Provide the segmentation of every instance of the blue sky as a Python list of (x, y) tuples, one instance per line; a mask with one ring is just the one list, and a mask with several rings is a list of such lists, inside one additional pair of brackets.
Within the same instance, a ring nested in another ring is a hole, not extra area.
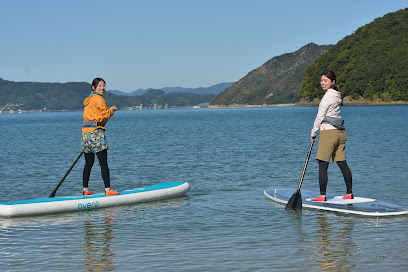
[(120, 0), (115, 1), (77, 0), (66, 1), (50, 0), (0, 0), (0, 78), (13, 81), (58, 82), (91, 82), (94, 77), (103, 77), (107, 82), (107, 88), (130, 92), (141, 88), (184, 87), (206, 87), (220, 83), (237, 81), (273, 57), (295, 51), (310, 42), (320, 44), (334, 44), (360, 27), (388, 13), (408, 7), (408, 0), (345, 0), (341, 1), (271, 0)]

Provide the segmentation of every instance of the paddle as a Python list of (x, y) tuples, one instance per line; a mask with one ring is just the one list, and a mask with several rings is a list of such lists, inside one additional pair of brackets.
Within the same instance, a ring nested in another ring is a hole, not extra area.
[(50, 195), (49, 198), (55, 197), (56, 193), (56, 192), (65, 179), (73, 168), (84, 152), (81, 152), (74, 162), (69, 169), (58, 185), (55, 189)]
[(314, 140), (311, 144), (308, 152), (306, 161), (304, 167), (300, 182), (297, 190), (292, 196), (289, 200), (285, 208), (287, 210), (295, 210), (293, 211), (300, 210), (298, 211), (302, 210), (302, 203), (301, 192), (300, 190), (303, 180), (306, 170), (307, 166), (311, 153), (314, 142)]

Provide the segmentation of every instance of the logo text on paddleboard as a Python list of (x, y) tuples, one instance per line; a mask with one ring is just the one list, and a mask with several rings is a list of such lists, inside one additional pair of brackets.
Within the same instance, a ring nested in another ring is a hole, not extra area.
[(99, 208), (99, 201), (95, 201), (95, 202), (82, 203), (78, 204), (78, 209), (84, 209)]

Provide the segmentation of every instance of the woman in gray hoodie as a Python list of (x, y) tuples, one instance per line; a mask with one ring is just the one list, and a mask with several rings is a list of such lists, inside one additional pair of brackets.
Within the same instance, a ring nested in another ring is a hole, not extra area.
[(346, 195), (343, 196), (343, 199), (353, 199), (354, 197), (352, 193), (352, 175), (346, 161), (345, 144), (347, 139), (347, 135), (343, 124), (344, 122), (340, 115), (340, 108), (343, 104), (343, 100), (342, 95), (336, 82), (336, 76), (334, 72), (329, 69), (322, 74), (320, 84), (325, 93), (319, 105), (318, 112), (311, 133), (311, 143), (316, 140), (317, 133), (320, 129), (318, 148), (316, 159), (319, 163), (319, 174), (320, 196), (311, 200), (316, 201), (326, 201), (326, 191), (328, 179), (327, 169), (328, 169), (330, 158), (340, 167), (346, 184), (347, 190)]

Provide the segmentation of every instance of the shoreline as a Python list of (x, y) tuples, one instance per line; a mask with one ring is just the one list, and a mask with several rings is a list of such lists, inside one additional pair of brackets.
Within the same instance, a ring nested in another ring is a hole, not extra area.
[[(238, 108), (271, 107), (285, 107), (308, 106), (319, 106), (320, 100), (315, 100), (311, 101), (301, 101), (296, 103), (288, 104), (270, 104), (254, 105), (242, 104), (220, 105), (209, 105), (208, 108)], [(408, 105), (408, 101), (392, 101), (388, 102), (382, 101), (369, 101), (357, 100), (347, 101), (345, 98), (344, 102), (344, 106), (376, 106), (399, 105)]]
[[(254, 105), (242, 104), (220, 105), (208, 105), (208, 107), (197, 107), (200, 108), (250, 108), (273, 107), (310, 107), (319, 106), (320, 100), (316, 99), (312, 101), (301, 101), (296, 103), (276, 104), (270, 104)], [(377, 106), (408, 105), (408, 101), (389, 101), (391, 102), (377, 101), (351, 100), (353, 101), (344, 99), (344, 106)], [(82, 111), (82, 109), (76, 110), (30, 110), (4, 111), (0, 111), (0, 114), (30, 113), (55, 112), (73, 112)], [(194, 108), (194, 106), (189, 106), (187, 107), (179, 107), (182, 108)], [(128, 109), (118, 109), (122, 111)]]
[(296, 104), (269, 104), (257, 105), (239, 104), (233, 104), (231, 105), (209, 105), (208, 108), (243, 108), (262, 107), (289, 107), (296, 106)]

